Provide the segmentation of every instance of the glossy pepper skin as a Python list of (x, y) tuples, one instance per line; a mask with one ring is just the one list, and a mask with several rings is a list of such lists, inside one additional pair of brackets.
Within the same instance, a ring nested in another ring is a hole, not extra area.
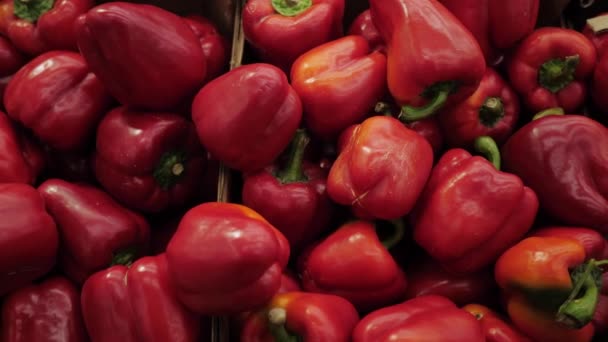
[(492, 68), (487, 68), (479, 87), (468, 99), (456, 105), (447, 108), (439, 114), (439, 119), (446, 142), (451, 147), (472, 148), (477, 137), (482, 136), (491, 136), (499, 146), (506, 141), (513, 131), (519, 117), (520, 107), (518, 96), (505, 80)]
[(377, 310), (363, 317), (354, 329), (352, 342), (379, 342), (398, 341), (403, 342), (426, 341), (459, 342), (463, 341), (480, 342), (486, 341), (481, 326), (474, 317), (465, 311), (460, 309), (448, 299), (440, 296), (430, 295), (409, 300), (405, 302)]
[(96, 139), (96, 151), (93, 163), (93, 167), (96, 178), (110, 194), (129, 207), (146, 212), (158, 212), (181, 205), (192, 199), (201, 184), (206, 162), (206, 155), (198, 140), (194, 125), (180, 115), (167, 112), (138, 112), (123, 106), (110, 111), (98, 125)]
[(72, 281), (81, 284), (92, 274), (114, 264), (131, 264), (135, 258), (147, 252), (150, 236), (149, 226), (144, 217), (121, 206), (110, 195), (99, 189), (89, 185), (68, 182), (58, 179), (50, 179), (41, 184), (38, 189), (44, 199), (48, 211), (57, 224), (60, 233), (62, 247), (59, 254), (59, 264), (62, 270)]
[(331, 221), (334, 207), (326, 192), (327, 172), (318, 165), (307, 161), (303, 161), (305, 150), (310, 139), (304, 130), (298, 130), (294, 136), (289, 152), (288, 160), (283, 168), (276, 164), (254, 173), (247, 175), (243, 183), (242, 198), (244, 205), (256, 211), (281, 232), (288, 240), (292, 250), (299, 250), (307, 244), (311, 242), (327, 229)]
[(430, 174), (433, 160), (433, 154), (431, 146), (424, 138), (402, 124), (399, 120), (384, 116), (376, 116), (367, 119), (352, 129), (345, 131), (343, 139), (344, 145), (329, 172), (327, 190), (330, 198), (340, 204), (352, 206), (356, 216), (367, 218), (394, 219), (404, 216), (412, 209)]
[(445, 7), (435, 0), (370, 0), (370, 10), (374, 23), (387, 45), (387, 74), (389, 91), (399, 104), (403, 106), (401, 116), (405, 121), (415, 121), (433, 114), (446, 105), (451, 105), (459, 102), (470, 96), (478, 86), (483, 76), (486, 66), (483, 54), (473, 35)]
[(1, 183), (0, 188), (0, 210), (6, 215), (0, 223), (0, 229), (3, 233), (0, 237), (0, 297), (25, 285), (49, 272), (55, 264), (59, 238), (55, 223), (50, 215), (46, 212), (43, 198), (32, 186), (18, 183)]
[(174, 341), (195, 342), (199, 338), (200, 332), (199, 317), (189, 311), (179, 303), (175, 296), (175, 291), (170, 278), (165, 254), (151, 257), (145, 257), (138, 260), (129, 268), (122, 265), (115, 266), (99, 272), (88, 278), (83, 287), (81, 296), (83, 313), (85, 324), (92, 341), (97, 342), (109, 342), (118, 340), (128, 342), (157, 342)]
[(588, 19), (586, 24), (583, 29), (582, 32), (595, 46), (599, 57), (604, 56), (608, 50), (608, 13), (603, 13), (595, 17)]
[(342, 22), (345, 4), (345, 0), (248, 0), (245, 4), (242, 16), (244, 34), (249, 43), (254, 47), (262, 61), (278, 66), (286, 72), (290, 70), (291, 64), (303, 53), (317, 46), (342, 36)]
[(605, 94), (608, 89), (608, 52), (599, 59), (593, 75), (592, 84), (591, 95), (594, 102), (603, 113), (608, 113), (608, 98)]
[(54, 277), (45, 280), (39, 284), (26, 286), (12, 293), (4, 299), (2, 306), (2, 330), (0, 334), (0, 340), (4, 342), (57, 341), (74, 342), (86, 342), (88, 339), (82, 317), (80, 302), (80, 293), (76, 286), (66, 279), (61, 277)]
[(305, 123), (312, 133), (326, 139), (335, 138), (346, 128), (363, 120), (368, 113), (385, 93), (386, 85), (386, 57), (378, 51), (371, 51), (368, 42), (362, 36), (347, 36), (316, 47), (306, 52), (296, 59), (291, 69), (291, 84), (303, 103), (304, 119)]
[[(453, 273), (464, 274), (478, 271), (494, 262), (504, 251), (523, 237), (533, 224), (538, 208), (538, 199), (532, 190), (524, 185), (521, 179), (515, 175), (499, 171), (496, 166), (480, 156), (474, 156), (462, 149), (451, 149), (445, 153), (436, 165), (413, 213), (414, 240), (447, 270)], [(498, 153), (496, 145), (492, 149)], [(458, 245), (454, 245), (455, 240), (459, 241)]]
[(586, 82), (593, 72), (597, 59), (595, 47), (583, 34), (573, 30), (554, 27), (545, 27), (536, 30), (521, 42), (514, 53), (507, 66), (509, 79), (512, 86), (523, 98), (525, 104), (530, 111), (536, 112), (555, 107), (561, 107), (567, 112), (572, 112), (578, 110), (585, 100), (587, 93)]
[(13, 6), (14, 17), (8, 23), (6, 32), (11, 41), (22, 51), (30, 55), (35, 56), (51, 50), (66, 50), (77, 51), (75, 23), (78, 17), (88, 11), (94, 4), (94, 0), (34, 0), (30, 1), (16, 0)]
[[(152, 5), (121, 2), (110, 2), (95, 7), (79, 18), (76, 24), (78, 46), (87, 63), (107, 88), (111, 95), (124, 105), (147, 110), (170, 110), (194, 95), (204, 82), (207, 68), (205, 57), (199, 38), (184, 19), (168, 11)], [(141, 51), (146, 51), (146, 57), (142, 58)]]
[(283, 341), (324, 342), (350, 342), (352, 331), (359, 320), (358, 313), (350, 302), (338, 296), (323, 294), (294, 291), (275, 295), (264, 309), (247, 317), (240, 338), (240, 342), (266, 342)]
[(278, 68), (269, 64), (257, 63), (238, 67), (208, 83), (196, 96), (192, 105), (192, 116), (200, 141), (211, 155), (231, 168), (244, 172), (257, 171), (271, 164), (288, 145), (300, 123), (302, 116), (302, 103), (295, 91), (289, 84), (286, 75)]
[(508, 295), (506, 307), (511, 320), (518, 329), (535, 340), (568, 341), (590, 341), (594, 331), (591, 323), (597, 303), (599, 289), (597, 282), (601, 274), (600, 266), (604, 263), (592, 259), (585, 263), (589, 257), (583, 244), (573, 238), (553, 236), (547, 236), (526, 238), (506, 251), (498, 260), (495, 267), (495, 277), (498, 284)]
[(16, 127), (4, 113), (0, 112), (0, 182), (7, 183), (19, 183), (34, 184), (44, 165), (42, 150), (28, 137)]
[[(262, 306), (271, 299), (280, 286), (282, 273), (288, 261), (290, 251), (288, 242), (284, 236), (256, 212), (242, 205), (223, 203), (203, 203), (189, 210), (182, 218), (176, 232), (167, 247), (167, 256), (170, 274), (175, 285), (178, 298), (184, 305), (194, 312), (205, 315), (235, 314), (244, 311), (252, 310)], [(202, 244), (207, 247), (201, 249)]]
[(470, 313), (480, 322), (486, 338), (486, 342), (532, 342), (530, 339), (519, 332), (495, 312), (491, 309), (485, 306), (477, 304), (468, 304), (461, 308)]
[(193, 15), (184, 18), (199, 39), (203, 52), (204, 57), (206, 61), (206, 80), (210, 80), (220, 75), (227, 68), (230, 56), (230, 50), (231, 46), (227, 39), (221, 34), (213, 23), (207, 18), (197, 15)]
[(380, 241), (373, 223), (364, 221), (353, 221), (343, 225), (319, 243), (303, 254), (299, 263), (299, 270), (303, 289), (309, 292), (325, 293), (337, 295), (347, 299), (361, 312), (368, 312), (384, 306), (396, 303), (404, 299), (407, 283), (405, 274), (388, 251), (392, 244)]
[(502, 149), (503, 162), (507, 170), (516, 174), (536, 193), (544, 211), (564, 224), (593, 228), (604, 233), (608, 233), (608, 180), (603, 176), (608, 170), (608, 157), (603, 146), (608, 145), (608, 129), (592, 119), (577, 115), (549, 115), (530, 122), (513, 134)]
[(510, 49), (534, 30), (537, 20), (540, 2), (539, 0), (496, 1), (490, 0), (439, 0), (453, 14), (454, 14), (473, 35), (479, 44), (489, 65), (492, 65), (499, 61), (503, 50)]
[(380, 33), (374, 24), (373, 20), (371, 16), (371, 11), (368, 9), (358, 15), (355, 19), (351, 24), (348, 30), (348, 35), (356, 35), (361, 36), (367, 40), (371, 50), (385, 52), (386, 47), (384, 42)]
[(96, 127), (110, 103), (111, 99), (101, 82), (89, 69), (86, 62), (78, 53), (65, 51), (52, 51), (43, 54), (30, 61), (17, 72), (9, 83), (4, 96), (4, 103), (8, 116), (32, 131), (43, 142), (60, 151), (70, 151), (81, 150), (88, 145)]
[(464, 275), (459, 275), (450, 273), (443, 269), (439, 263), (428, 256), (420, 260), (417, 260), (410, 265), (405, 270), (408, 282), (405, 294), (408, 299), (429, 295), (436, 295), (444, 297), (452, 301), (459, 306), (465, 305), (472, 302), (487, 303), (494, 303), (498, 288), (495, 286), (493, 273), (491, 269), (485, 269), (481, 271)]

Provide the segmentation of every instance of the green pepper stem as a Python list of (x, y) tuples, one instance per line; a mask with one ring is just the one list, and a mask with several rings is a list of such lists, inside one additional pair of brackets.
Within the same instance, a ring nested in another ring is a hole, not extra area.
[(391, 234), (386, 238), (381, 241), (385, 248), (389, 250), (396, 246), (405, 236), (405, 225), (402, 218), (390, 221), (392, 229)]
[(565, 111), (560, 107), (555, 107), (553, 108), (549, 108), (537, 113), (533, 116), (532, 121), (539, 119), (546, 116), (555, 115), (565, 115)]
[(135, 248), (133, 247), (129, 247), (114, 253), (111, 263), (111, 266), (119, 265), (130, 266), (135, 260), (136, 255), (137, 253)]
[(31, 23), (37, 22), (40, 17), (45, 13), (52, 9), (54, 5), (55, 0), (13, 0), (13, 14), (17, 17)]
[(284, 16), (288, 16), (289, 17), (298, 15), (302, 13), (308, 9), (312, 6), (312, 0), (272, 0), (271, 4), (274, 10), (278, 13)]
[(303, 182), (307, 180), (302, 167), (305, 151), (310, 139), (304, 129), (298, 129), (293, 137), (286, 168), (278, 173), (277, 177), (282, 184), (297, 182)]
[(572, 328), (579, 329), (583, 327), (587, 324), (592, 321), (597, 305), (599, 297), (599, 290), (601, 286), (601, 271), (598, 266), (605, 265), (608, 260), (598, 261), (591, 259), (584, 265), (582, 271), (576, 277), (572, 276), (574, 282), (574, 286), (568, 298), (560, 307), (555, 318), (558, 322)]
[(481, 123), (485, 126), (490, 128), (495, 126), (505, 115), (503, 102), (500, 97), (488, 97), (480, 108), (479, 113), (479, 118)]
[(406, 123), (421, 120), (431, 116), (441, 109), (445, 105), (450, 94), (455, 91), (457, 84), (455, 81), (447, 81), (443, 82), (440, 82), (433, 85), (426, 89), (421, 95), (429, 100), (427, 104), (421, 107), (403, 106), (398, 118)]
[(153, 173), (154, 178), (161, 188), (161, 189), (166, 190), (172, 187), (183, 175), (185, 171), (185, 164), (187, 160), (186, 153), (179, 151), (168, 152), (163, 155)]
[(374, 110), (375, 113), (380, 114), (387, 116), (391, 116), (393, 115), (391, 106), (389, 103), (380, 101), (381, 102), (376, 103)]
[(285, 309), (281, 308), (274, 308), (268, 311), (268, 315), (269, 329), (274, 338), (276, 342), (299, 342), (299, 337), (288, 332), (285, 326), (286, 321), (287, 317)]
[(568, 86), (574, 79), (574, 75), (580, 62), (580, 58), (579, 55), (574, 55), (561, 58), (557, 58), (546, 61), (539, 69), (538, 76), (538, 82), (543, 87), (554, 93), (556, 93)]
[(496, 143), (492, 137), (488, 136), (481, 136), (475, 139), (474, 146), (475, 150), (484, 155), (484, 157), (490, 161), (494, 165), (497, 170), (501, 170), (501, 158), (500, 151)]

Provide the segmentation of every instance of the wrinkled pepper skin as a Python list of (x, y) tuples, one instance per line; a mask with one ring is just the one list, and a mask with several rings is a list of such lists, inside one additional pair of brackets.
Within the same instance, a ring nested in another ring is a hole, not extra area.
[(428, 256), (422, 260), (418, 260), (406, 269), (407, 278), (408, 282), (406, 290), (406, 298), (409, 299), (429, 295), (436, 295), (444, 297), (452, 301), (459, 306), (474, 302), (487, 304), (494, 303), (498, 289), (494, 283), (494, 278), (492, 270), (488, 269), (473, 273), (464, 275), (460, 275), (452, 274), (446, 271), (435, 261)]
[(367, 312), (402, 301), (405, 297), (407, 283), (405, 274), (379, 239), (373, 223), (364, 221), (353, 221), (343, 225), (314, 247), (303, 255), (299, 263), (299, 270), (303, 289), (309, 292), (327, 293), (340, 296), (348, 300), (361, 312)]
[(257, 63), (240, 66), (208, 83), (195, 97), (192, 107), (192, 117), (202, 144), (212, 156), (232, 168), (245, 173), (259, 170), (271, 164), (288, 145), (302, 119), (302, 103), (295, 91), (289, 84), (286, 75), (278, 68), (269, 64)]
[[(582, 32), (593, 44), (596, 48), (598, 55), (600, 58), (605, 55), (608, 51), (608, 33), (607, 29), (608, 21), (608, 13), (603, 13), (593, 18), (588, 18), (587, 23), (583, 28)], [(595, 21), (597, 25), (591, 24)], [(596, 22), (601, 19), (601, 22)]]
[(14, 1), (13, 10), (14, 16), (7, 25), (6, 32), (11, 41), (22, 51), (29, 55), (36, 56), (51, 50), (66, 50), (77, 51), (75, 23), (78, 17), (88, 11), (94, 4), (94, 0), (58, 0), (54, 1), (42, 0), (34, 0), (28, 1), (19, 0)]
[(5, 183), (17, 183), (34, 184), (44, 165), (44, 161), (38, 160), (43, 158), (41, 149), (30, 140), (26, 135), (19, 131), (5, 114), (0, 111), (0, 182)]
[(594, 71), (592, 83), (591, 95), (594, 102), (599, 109), (604, 113), (608, 113), (608, 96), (605, 95), (608, 90), (608, 52), (600, 58), (596, 67)]
[(595, 47), (583, 34), (573, 30), (555, 27), (545, 27), (536, 30), (522, 41), (515, 51), (507, 66), (509, 79), (512, 86), (523, 98), (524, 103), (530, 111), (536, 112), (555, 107), (561, 107), (567, 112), (573, 112), (578, 110), (584, 102), (587, 94), (587, 87), (586, 82), (593, 72), (597, 59)]
[[(576, 291), (577, 285), (581, 279), (575, 275), (579, 265), (586, 269), (588, 264), (582, 265), (590, 256), (586, 255), (585, 246), (573, 238), (549, 235), (547, 236), (526, 238), (506, 251), (498, 260), (495, 267), (495, 277), (498, 284), (508, 295), (506, 309), (515, 326), (526, 335), (536, 340), (565, 341), (590, 341), (594, 331), (593, 324), (590, 323), (595, 307), (588, 304), (593, 295), (598, 296), (591, 288), (597, 288), (595, 281), (585, 282), (579, 293), (584, 294), (573, 301), (568, 300), (571, 292)], [(581, 275), (588, 277), (586, 271)], [(583, 319), (582, 314), (589, 316)]]
[[(204, 82), (207, 68), (205, 57), (199, 38), (184, 19), (170, 12), (152, 5), (117, 2), (110, 2), (95, 7), (79, 18), (76, 24), (78, 46), (88, 65), (104, 84), (112, 96), (122, 104), (139, 109), (152, 110), (170, 110), (194, 95)], [(144, 59), (141, 55), (141, 50), (147, 52)]]
[(502, 149), (503, 162), (507, 170), (516, 174), (536, 193), (544, 211), (564, 224), (593, 228), (605, 234), (608, 233), (608, 179), (603, 176), (608, 170), (608, 156), (604, 147), (608, 145), (608, 129), (591, 119), (577, 115), (550, 115), (528, 123), (513, 134)]
[(493, 68), (487, 68), (479, 87), (469, 98), (459, 104), (447, 108), (439, 114), (440, 123), (448, 146), (453, 147), (472, 148), (476, 138), (480, 136), (491, 136), (499, 146), (504, 143), (513, 131), (519, 117), (520, 107), (518, 96), (502, 77)]
[(175, 285), (178, 299), (187, 307), (194, 312), (205, 315), (235, 314), (259, 308), (269, 301), (280, 287), (283, 270), (288, 262), (290, 251), (288, 242), (284, 236), (256, 212), (242, 205), (223, 203), (203, 203), (189, 210), (183, 217), (176, 232), (167, 247), (167, 256), (170, 274)]
[(57, 341), (74, 342), (87, 342), (88, 340), (81, 312), (80, 297), (80, 291), (68, 280), (61, 277), (52, 277), (39, 284), (26, 286), (7, 296), (2, 305), (2, 329), (0, 333), (0, 341), (5, 342)]
[(51, 51), (38, 56), (20, 69), (14, 76), (9, 83), (4, 96), (4, 103), (8, 116), (32, 131), (42, 142), (60, 151), (71, 151), (80, 150), (88, 145), (97, 125), (110, 104), (112, 100), (99, 80), (89, 69), (84, 59), (78, 53), (63, 51)]
[(362, 123), (344, 132), (349, 135), (340, 139), (346, 142), (329, 172), (327, 190), (330, 198), (340, 204), (352, 206), (356, 215), (365, 218), (394, 219), (404, 216), (412, 209), (430, 174), (433, 161), (433, 154), (431, 146), (424, 138), (402, 124), (399, 120), (384, 116), (376, 116), (367, 119)]
[(288, 240), (292, 251), (299, 250), (317, 238), (326, 230), (331, 222), (335, 208), (326, 192), (327, 170), (321, 168), (318, 164), (303, 160), (305, 149), (310, 140), (304, 131), (298, 130), (292, 141), (288, 159), (284, 168), (277, 163), (260, 171), (246, 175), (243, 185), (242, 196), (243, 204), (257, 212), (282, 233)]
[(71, 183), (58, 179), (50, 179), (41, 184), (38, 189), (45, 201), (47, 210), (56, 222), (61, 238), (62, 247), (59, 254), (59, 265), (64, 273), (74, 282), (81, 284), (92, 274), (117, 263), (131, 263), (137, 257), (146, 253), (150, 238), (149, 226), (144, 217), (121, 206), (109, 195), (101, 190), (89, 185)]
[(120, 264), (94, 274), (83, 285), (81, 298), (85, 324), (92, 341), (97, 342), (110, 342), (114, 341), (135, 342), (158, 342), (175, 341), (194, 342), (198, 341), (200, 330), (199, 317), (190, 312), (177, 301), (168, 271), (167, 260), (164, 254), (152, 257), (145, 257), (138, 260), (129, 268)]
[(211, 21), (204, 17), (196, 15), (194, 15), (184, 18), (199, 39), (203, 52), (204, 58), (206, 61), (206, 80), (210, 80), (222, 74), (228, 65), (231, 46), (227, 39), (222, 35)]
[(358, 313), (350, 302), (338, 296), (324, 294), (303, 292), (288, 292), (274, 296), (265, 309), (250, 315), (245, 321), (240, 340), (242, 342), (263, 342), (288, 341), (278, 336), (290, 337), (294, 340), (305, 342), (351, 342), (351, 334), (359, 319)]
[(529, 338), (523, 335), (519, 332), (516, 329), (506, 322), (495, 312), (491, 309), (485, 306), (477, 304), (469, 304), (462, 307), (462, 309), (472, 314), (481, 324), (485, 334), (486, 342), (532, 342)]
[[(435, 167), (413, 213), (414, 240), (447, 270), (453, 273), (463, 274), (476, 272), (493, 263), (504, 251), (522, 238), (533, 224), (538, 208), (538, 199), (532, 190), (524, 185), (521, 179), (515, 175), (499, 171), (487, 160), (480, 156), (474, 156), (462, 149), (451, 149), (444, 154)], [(456, 246), (453, 241), (460, 241)]]
[(536, 25), (540, 2), (539, 0), (496, 1), (492, 0), (439, 0), (453, 14), (454, 14), (473, 35), (479, 44), (489, 65), (492, 65), (499, 61), (503, 50), (511, 48), (533, 31)]
[(375, 311), (362, 318), (355, 328), (352, 342), (380, 342), (397, 341), (404, 342), (427, 341), (456, 342), (468, 341), (473, 342), (485, 342), (485, 337), (481, 326), (471, 314), (459, 308), (449, 300), (440, 296), (430, 295), (409, 300), (403, 303), (383, 308)]
[(404, 105), (403, 112), (407, 121), (415, 121), (421, 117), (432, 115), (444, 106), (457, 103), (469, 97), (479, 85), (486, 67), (484, 56), (475, 38), (445, 7), (435, 0), (370, 0), (371, 15), (374, 23), (387, 45), (387, 65), (388, 89), (399, 105)]
[(109, 112), (103, 119), (97, 128), (96, 145), (93, 167), (96, 178), (106, 190), (126, 206), (146, 212), (159, 212), (169, 208), (177, 207), (192, 199), (200, 187), (206, 163), (206, 155), (198, 140), (194, 125), (182, 116), (174, 113), (156, 112), (140, 112), (131, 110), (125, 107), (119, 107)]
[(46, 212), (43, 198), (32, 186), (18, 183), (1, 183), (0, 188), (0, 211), (6, 213), (4, 218), (0, 223), (0, 229), (3, 233), (0, 237), (0, 296), (17, 289), (42, 276), (51, 270), (55, 264), (59, 240), (57, 229), (52, 217)]
[(279, 1), (280, 6), (292, 13), (285, 15), (275, 9), (272, 0), (248, 0), (244, 6), (242, 17), (245, 37), (257, 52), (262, 61), (275, 65), (287, 72), (289, 71), (293, 62), (303, 53), (317, 46), (342, 36), (342, 22), (345, 4), (345, 0), (310, 0), (310, 6), (302, 6), (306, 1), (301, 0), (293, 1)]
[(361, 36), (348, 36), (321, 45), (310, 50), (301, 55), (294, 63), (291, 70), (291, 84), (303, 103), (304, 119), (305, 123), (312, 133), (320, 137), (328, 139), (335, 138), (346, 128), (363, 120), (367, 114), (382, 97), (386, 91), (386, 57), (378, 51), (371, 51), (368, 42)]
[(361, 36), (367, 40), (371, 50), (385, 52), (386, 47), (384, 42), (380, 33), (374, 24), (373, 20), (371, 16), (371, 11), (367, 9), (357, 16), (350, 26), (348, 30), (348, 35), (356, 35)]

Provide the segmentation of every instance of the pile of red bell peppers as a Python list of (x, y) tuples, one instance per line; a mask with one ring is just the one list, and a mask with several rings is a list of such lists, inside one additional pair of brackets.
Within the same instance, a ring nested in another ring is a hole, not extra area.
[[(589, 19), (585, 28), (538, 27), (539, 0), (369, 0), (369, 8), (347, 22), (350, 0), (244, 0), (241, 21), (247, 47), (244, 65), (231, 65), (231, 40), (206, 13), (174, 13), (152, 4), (83, 0), (0, 0), (0, 265), (0, 342), (200, 342), (212, 339), (211, 316), (228, 317), (230, 340), (248, 342), (425, 342), (588, 342), (608, 339), (608, 13)], [(219, 165), (233, 176), (231, 203), (217, 200)]]

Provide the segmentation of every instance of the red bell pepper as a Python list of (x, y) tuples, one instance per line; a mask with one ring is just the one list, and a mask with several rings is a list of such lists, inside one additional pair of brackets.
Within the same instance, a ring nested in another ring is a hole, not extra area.
[(196, 313), (212, 315), (234, 314), (259, 308), (269, 301), (281, 285), (281, 275), (288, 261), (290, 251), (288, 242), (284, 236), (256, 212), (242, 205), (225, 203), (203, 203), (189, 210), (183, 217), (176, 232), (167, 247), (167, 256), (172, 280), (176, 284), (177, 296), (184, 305)]
[(42, 156), (42, 150), (33, 142), (23, 132), (19, 131), (5, 114), (0, 111), (0, 182), (5, 183), (22, 183), (33, 184), (41, 172), (44, 162), (41, 160)]
[(506, 251), (498, 260), (495, 267), (495, 275), (497, 283), (507, 294), (507, 311), (515, 326), (521, 331), (535, 340), (552, 341), (590, 341), (594, 331), (592, 321), (597, 304), (600, 290), (601, 266), (605, 265), (608, 261), (597, 261), (587, 255), (584, 245), (574, 238), (553, 236), (549, 234), (548, 236), (526, 238)]
[(257, 171), (271, 164), (288, 145), (300, 123), (302, 116), (302, 104), (297, 94), (289, 84), (286, 76), (280, 69), (268, 64), (257, 63), (238, 67), (215, 79), (202, 88), (194, 100), (192, 107), (192, 115), (200, 140), (211, 155), (232, 168), (244, 172)]
[(94, 0), (15, 0), (13, 7), (14, 18), (8, 22), (6, 33), (13, 43), (23, 52), (35, 56), (51, 50), (70, 50), (77, 51), (75, 24), (78, 17), (88, 11), (94, 4)]
[(474, 156), (462, 149), (452, 149), (445, 153), (435, 167), (413, 213), (412, 219), (414, 223), (414, 239), (421, 246), (449, 272), (465, 274), (478, 271), (491, 264), (508, 248), (521, 239), (532, 226), (538, 209), (538, 199), (532, 190), (524, 185), (521, 179), (514, 175), (500, 171), (500, 154), (497, 147), (490, 137), (481, 137), (476, 140), (477, 149), (487, 155), (491, 162), (479, 156)]
[(608, 50), (608, 13), (603, 13), (592, 18), (587, 19), (586, 24), (581, 32), (595, 45), (599, 57), (604, 56)]
[[(77, 20), (76, 27), (78, 46), (87, 63), (115, 98), (124, 105), (150, 110), (171, 110), (196, 93), (206, 78), (206, 60), (199, 38), (184, 19), (168, 11), (152, 5), (121, 2), (110, 2), (95, 7)], [(141, 58), (144, 50), (146, 58)]]
[(71, 342), (84, 342), (88, 341), (81, 311), (79, 290), (67, 279), (60, 277), (52, 277), (39, 284), (23, 287), (6, 297), (2, 305), (2, 328), (0, 334), (0, 339), (4, 342), (60, 341)]
[(410, 299), (417, 297), (429, 295), (438, 295), (449, 299), (459, 306), (474, 302), (488, 304), (494, 304), (498, 288), (495, 286), (493, 272), (491, 269), (485, 269), (481, 271), (464, 275), (460, 275), (452, 274), (444, 270), (439, 263), (428, 256), (420, 260), (413, 262), (405, 269), (407, 276), (408, 283), (406, 291), (406, 298)]
[(355, 328), (352, 342), (384, 342), (395, 341), (406, 342), (429, 341), (454, 342), (482, 342), (486, 341), (481, 325), (477, 321), (471, 314), (458, 308), (452, 301), (440, 296), (430, 295), (409, 300), (403, 303), (383, 308), (375, 311), (362, 318)]
[(359, 311), (366, 312), (388, 305), (396, 303), (405, 299), (406, 277), (403, 271), (395, 261), (388, 250), (396, 244), (404, 234), (404, 228), (402, 224), (395, 225), (392, 237), (380, 242), (374, 223), (363, 221), (353, 221), (343, 225), (310, 250), (303, 254), (299, 263), (299, 269), (303, 289), (309, 292), (334, 294), (349, 300)]
[(93, 168), (97, 179), (108, 192), (127, 206), (146, 212), (157, 212), (182, 205), (192, 198), (200, 188), (206, 162), (206, 156), (198, 140), (194, 125), (183, 117), (175, 113), (143, 112), (134, 111), (124, 107), (119, 107), (109, 112), (98, 126), (96, 140), (96, 152), (94, 157)]
[(305, 341), (318, 341), (347, 342), (351, 341), (352, 330), (360, 319), (354, 307), (346, 300), (337, 296), (324, 294), (300, 292), (288, 292), (274, 296), (268, 305), (262, 310), (248, 316), (241, 331), (240, 342)]
[(480, 136), (490, 136), (500, 145), (504, 143), (511, 134), (519, 118), (520, 106), (518, 96), (493, 68), (488, 68), (477, 90), (468, 99), (461, 103), (447, 108), (439, 114), (440, 121), (448, 146), (468, 148), (473, 147), (475, 139)]
[(223, 73), (228, 65), (230, 54), (230, 44), (226, 38), (221, 34), (213, 23), (204, 17), (197, 15), (193, 15), (185, 18), (186, 21), (199, 39), (206, 62), (206, 80), (209, 81)]
[(387, 44), (388, 86), (391, 94), (402, 107), (401, 118), (406, 121), (415, 121), (432, 115), (447, 104), (452, 105), (469, 97), (477, 88), (483, 76), (486, 66), (483, 54), (473, 35), (445, 7), (435, 0), (370, 0), (370, 8), (373, 21)]
[(4, 99), (5, 107), (9, 116), (31, 130), (43, 142), (60, 151), (80, 150), (86, 147), (94, 134), (94, 130), (110, 104), (111, 99), (99, 80), (89, 69), (84, 59), (76, 52), (52, 51), (41, 55), (29, 62), (16, 73), (7, 87)]
[(554, 107), (561, 107), (569, 113), (578, 110), (584, 102), (587, 94), (586, 82), (591, 75), (596, 64), (596, 50), (592, 43), (582, 34), (573, 30), (554, 27), (545, 27), (536, 30), (522, 41), (507, 65), (510, 82), (513, 87), (522, 97), (529, 110), (536, 112)]
[(361, 36), (348, 36), (324, 44), (310, 50), (301, 55), (293, 64), (291, 71), (291, 84), (302, 101), (304, 113), (304, 119), (307, 126), (315, 135), (328, 139), (335, 138), (346, 128), (363, 120), (367, 114), (384, 95), (386, 86), (386, 57), (378, 51), (371, 51), (368, 42)]
[(46, 211), (43, 198), (32, 186), (18, 183), (1, 183), (0, 188), (0, 212), (5, 213), (3, 219), (0, 223), (0, 269), (0, 297), (25, 285), (49, 272), (55, 264), (59, 238), (56, 226), (53, 220)]
[(59, 254), (59, 266), (68, 277), (75, 282), (81, 284), (93, 273), (115, 264), (130, 264), (139, 256), (147, 252), (150, 236), (149, 226), (144, 217), (121, 206), (106, 193), (99, 189), (89, 185), (71, 183), (58, 179), (50, 179), (41, 184), (38, 189), (44, 199), (48, 211), (57, 224), (60, 233), (62, 247)]
[(529, 338), (523, 335), (508, 323), (495, 312), (491, 309), (485, 306), (477, 304), (469, 304), (461, 308), (471, 313), (481, 324), (485, 334), (486, 342), (532, 342)]
[(0, 35), (4, 37), (8, 37), (8, 25), (15, 19), (14, 12), (14, 0), (0, 0)]
[(502, 148), (503, 161), (507, 170), (516, 174), (536, 193), (544, 211), (564, 224), (589, 227), (608, 234), (608, 179), (603, 176), (608, 170), (608, 156), (605, 152), (605, 146), (608, 146), (608, 129), (592, 119), (577, 115), (549, 115), (530, 122), (515, 132)]
[(594, 102), (601, 111), (608, 114), (608, 96), (605, 95), (608, 90), (608, 53), (605, 53), (599, 60), (594, 72), (592, 83), (591, 95)]
[(262, 61), (275, 65), (288, 72), (296, 58), (305, 52), (324, 43), (342, 36), (342, 22), (345, 4), (345, 0), (248, 0), (245, 4), (242, 15), (243, 27), (245, 37), (257, 52)]
[(85, 324), (92, 341), (99, 342), (110, 342), (115, 341), (136, 342), (196, 341), (200, 334), (199, 317), (189, 311), (179, 303), (175, 296), (175, 291), (170, 279), (165, 254), (152, 257), (145, 257), (138, 260), (129, 268), (119, 265), (97, 273), (88, 278), (82, 289), (82, 307)]
[(433, 161), (433, 153), (430, 144), (422, 137), (394, 118), (383, 116), (376, 116), (367, 119), (353, 129), (345, 131), (344, 146), (331, 169), (328, 178), (327, 190), (331, 199), (340, 204), (351, 205), (358, 216), (366, 218), (395, 219), (404, 216), (412, 209), (430, 174)]
[(512, 48), (535, 29), (540, 5), (540, 0), (493, 1), (489, 0), (439, 0), (443, 5), (451, 11), (475, 37), (481, 48), (489, 65), (493, 65), (500, 61), (503, 50)]
[(384, 42), (380, 33), (374, 24), (373, 20), (371, 16), (371, 11), (368, 9), (358, 15), (355, 19), (351, 24), (348, 31), (348, 35), (356, 35), (361, 36), (367, 40), (371, 50), (385, 52), (386, 47)]
[(26, 58), (15, 46), (11, 41), (4, 37), (0, 36), (0, 77), (5, 77), (13, 75), (16, 72), (26, 63)]
[(247, 175), (244, 181), (242, 193), (243, 204), (259, 213), (283, 234), (289, 242), (292, 250), (298, 250), (318, 237), (321, 233), (327, 229), (331, 221), (334, 207), (326, 192), (327, 171), (322, 169), (316, 164), (303, 161), (304, 153), (310, 139), (304, 130), (298, 130), (294, 137), (286, 166), (282, 169), (276, 164), (258, 172)]

